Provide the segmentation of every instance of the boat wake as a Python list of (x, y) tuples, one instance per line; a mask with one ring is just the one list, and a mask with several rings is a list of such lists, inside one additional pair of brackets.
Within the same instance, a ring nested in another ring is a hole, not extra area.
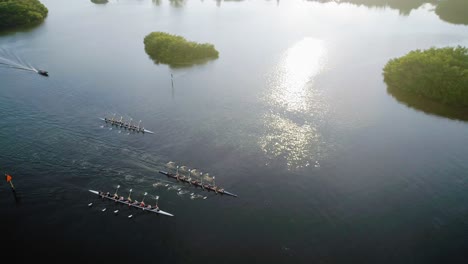
[(207, 196), (202, 195), (194, 193), (190, 193), (190, 191), (185, 189), (185, 187), (181, 187), (181, 185), (166, 181), (160, 180), (151, 185), (155, 188), (163, 188), (167, 190), (168, 191), (175, 191), (178, 196), (183, 197), (190, 196), (188, 197), (192, 200), (197, 199), (207, 199)]
[(41, 74), (41, 72), (45, 72), (40, 70), (39, 70), (34, 67), (29, 63), (24, 61), (20, 57), (13, 53), (2, 49), (0, 49), (0, 67), (13, 69), (27, 71), (33, 72)]

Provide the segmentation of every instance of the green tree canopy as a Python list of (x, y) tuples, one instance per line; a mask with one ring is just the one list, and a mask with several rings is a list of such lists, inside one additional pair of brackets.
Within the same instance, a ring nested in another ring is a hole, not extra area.
[(172, 66), (177, 66), (190, 65), (204, 62), (208, 60), (218, 58), (219, 54), (214, 45), (206, 43), (201, 44), (191, 41), (187, 41), (184, 37), (161, 32), (153, 32), (144, 37), (145, 50), (150, 57), (157, 63), (163, 63)]
[(10, 29), (22, 26), (26, 26), (38, 24), (42, 22), (47, 16), (48, 10), (42, 3), (37, 0), (0, 0), (0, 30)]
[(423, 51), (419, 50), (412, 51), (403, 57), (392, 59), (386, 64), (383, 70), (384, 80), (388, 86), (389, 91), (397, 91), (420, 96), (442, 103), (446, 105), (468, 107), (468, 49), (464, 47), (458, 46), (459, 47), (432, 48)]

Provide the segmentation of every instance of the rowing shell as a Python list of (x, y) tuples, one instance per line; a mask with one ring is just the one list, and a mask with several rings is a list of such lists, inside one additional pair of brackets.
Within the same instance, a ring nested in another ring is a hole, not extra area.
[(208, 191), (213, 191), (217, 193), (226, 195), (234, 197), (238, 197), (237, 195), (229, 192), (222, 189), (217, 189), (215, 190), (213, 186), (207, 185), (203, 185), (200, 183), (196, 181), (190, 181), (186, 179), (181, 177), (177, 177), (176, 174), (171, 173), (164, 171), (159, 171), (159, 173), (160, 173), (176, 180), (188, 183), (196, 187), (202, 187), (202, 189), (204, 189)]
[(99, 194), (99, 191), (89, 190), (90, 192), (95, 194), (103, 198), (106, 198), (123, 204), (141, 209), (145, 211), (153, 212), (155, 213), (164, 215), (169, 216), (175, 216), (172, 214), (161, 210), (153, 209), (149, 209), (136, 204), (131, 204), (126, 201), (122, 201), (108, 196)]
[[(152, 134), (154, 134), (154, 132), (146, 129), (142, 129), (142, 131), (138, 130), (133, 130), (137, 132), (142, 132)], [(105, 118), (101, 118), (101, 116), (99, 119), (106, 122), (107, 123), (106, 119)], [(128, 127), (122, 126), (123, 128), (127, 128)], [(113, 125), (115, 124), (110, 124)], [(110, 121), (109, 119), (108, 121)]]

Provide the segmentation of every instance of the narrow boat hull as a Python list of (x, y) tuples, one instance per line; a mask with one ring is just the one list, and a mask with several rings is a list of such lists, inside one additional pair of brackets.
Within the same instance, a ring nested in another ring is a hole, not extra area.
[(174, 216), (173, 214), (160, 210), (153, 209), (149, 209), (141, 206), (128, 203), (129, 202), (119, 200), (112, 197), (107, 196), (99, 194), (99, 192), (94, 190), (89, 190), (90, 192), (95, 194), (99, 196), (99, 197), (106, 198), (110, 200), (124, 204), (128, 206), (134, 207), (136, 208), (155, 213), (168, 216)]

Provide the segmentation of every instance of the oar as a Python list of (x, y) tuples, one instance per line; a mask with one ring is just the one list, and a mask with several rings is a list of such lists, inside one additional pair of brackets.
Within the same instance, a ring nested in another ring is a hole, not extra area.
[(143, 204), (144, 207), (144, 200), (147, 194), (147, 191), (146, 193), (145, 191), (144, 196), (142, 199), (141, 204)]
[(156, 201), (155, 208), (158, 212), (159, 210), (158, 203), (159, 197), (160, 196), (156, 196), (155, 199)]
[(202, 189), (205, 189), (203, 183), (203, 174), (204, 173), (200, 172), (201, 184)]
[(129, 194), (127, 200), (131, 202), (132, 201), (130, 196), (132, 192), (132, 189), (130, 189)]
[(117, 194), (117, 192), (120, 187), (120, 185), (117, 185), (116, 192), (115, 190), (114, 196), (118, 195)]

